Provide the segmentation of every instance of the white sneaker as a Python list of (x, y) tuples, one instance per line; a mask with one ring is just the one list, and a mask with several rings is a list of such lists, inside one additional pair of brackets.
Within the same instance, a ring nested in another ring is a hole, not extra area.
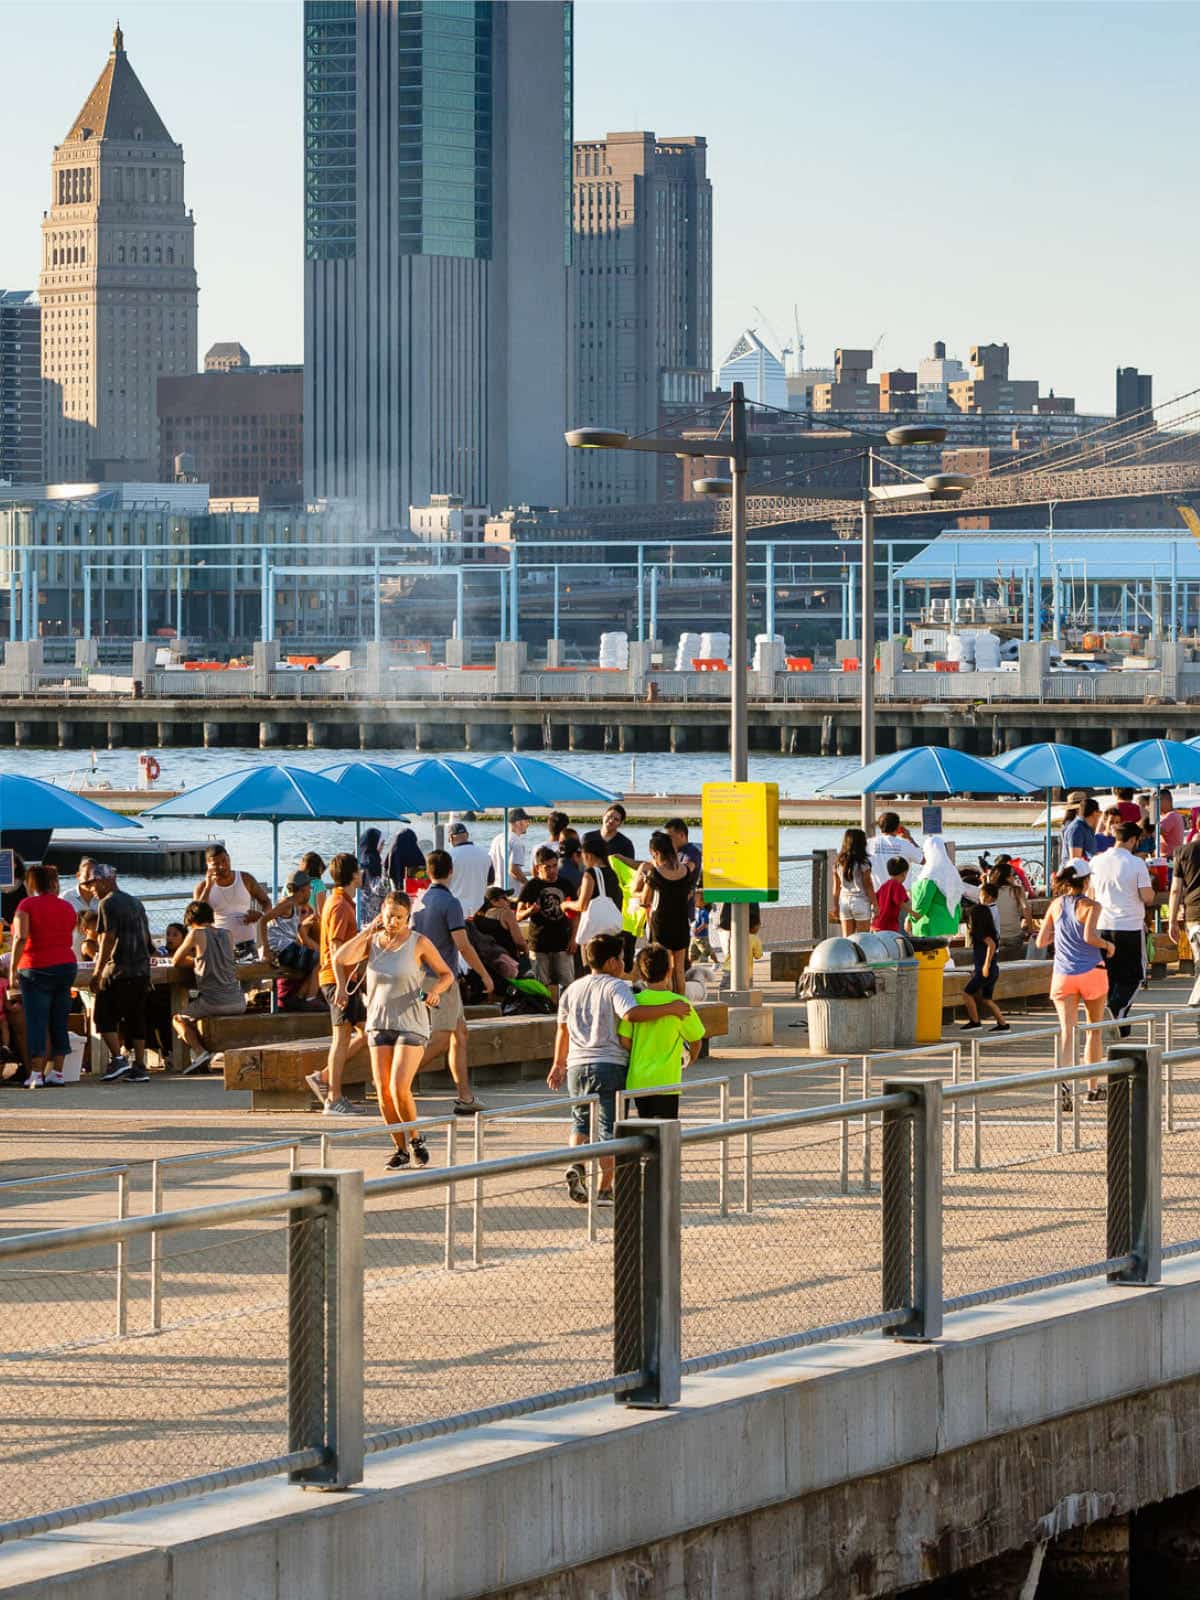
[(42, 1073), (38, 1072), (32, 1072), (26, 1082), (25, 1088), (34, 1089), (44, 1087), (44, 1078)]
[(44, 1073), (44, 1083), (49, 1086), (64, 1086), (67, 1081), (62, 1072), (55, 1069), (50, 1069)]
[(328, 1094), (326, 1083), (319, 1072), (314, 1072), (305, 1076), (305, 1082), (315, 1097), (324, 1105)]

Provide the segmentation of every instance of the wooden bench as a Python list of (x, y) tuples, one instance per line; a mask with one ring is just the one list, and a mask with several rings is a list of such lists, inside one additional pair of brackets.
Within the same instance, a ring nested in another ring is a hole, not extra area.
[[(301, 1040), (227, 1049), (224, 1055), (224, 1088), (229, 1091), (250, 1091), (252, 1110), (287, 1111), (313, 1108), (314, 1101), (303, 1079), (324, 1064), (329, 1042), (328, 1036), (320, 1040)], [(468, 1019), (470, 1071), (475, 1082), (511, 1083), (544, 1076), (552, 1060), (557, 1023), (554, 1016), (492, 1017)], [(728, 1031), (728, 1006), (720, 1002), (700, 1002), (696, 1007), (710, 1039), (722, 1037)], [(369, 1052), (362, 1047), (347, 1061), (343, 1084), (356, 1088), (371, 1081)], [(442, 1071), (444, 1058), (426, 1065), (418, 1079), (418, 1088), (432, 1073)]]
[[(997, 1001), (1009, 1002), (1048, 998), (1054, 962), (1048, 960), (1000, 962), (994, 997)], [(943, 975), (943, 1011), (953, 1011), (962, 1004), (963, 993), (972, 973), (972, 967), (965, 965), (957, 964)], [(956, 964), (963, 960), (965, 951), (955, 955)]]

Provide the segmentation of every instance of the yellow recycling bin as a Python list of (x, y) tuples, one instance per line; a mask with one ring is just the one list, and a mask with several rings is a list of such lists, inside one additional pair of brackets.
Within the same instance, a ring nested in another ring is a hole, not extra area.
[(943, 972), (948, 960), (948, 950), (944, 947), (928, 950), (916, 950), (917, 972), (917, 1010), (916, 1043), (928, 1044), (940, 1042), (942, 1033), (943, 1001)]

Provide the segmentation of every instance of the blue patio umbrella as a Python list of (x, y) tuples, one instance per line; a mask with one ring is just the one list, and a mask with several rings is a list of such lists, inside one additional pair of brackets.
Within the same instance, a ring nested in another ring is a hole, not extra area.
[(278, 832), (280, 822), (311, 820), (351, 821), (404, 818), (405, 808), (393, 801), (387, 805), (378, 793), (364, 793), (350, 781), (339, 785), (320, 773), (294, 767), (268, 765), (238, 770), (198, 786), (147, 811), (145, 816), (270, 821), (273, 834), (273, 890), (279, 897)]
[(1179, 784), (1200, 783), (1200, 751), (1194, 742), (1148, 739), (1123, 745), (1108, 753), (1107, 760), (1123, 767), (1132, 776), (1131, 780), (1146, 787), (1162, 788)]
[(878, 758), (871, 763), (818, 787), (821, 793), (846, 796), (866, 794), (920, 794), (929, 795), (993, 794), (1026, 795), (1036, 792), (1037, 785), (1003, 772), (987, 761), (947, 747), (925, 745), (906, 749)]
[(1200, 750), (1191, 742), (1150, 739), (1123, 745), (1108, 753), (1108, 759), (1124, 767), (1138, 783), (1155, 790), (1156, 851), (1160, 848), (1161, 801), (1159, 792), (1162, 788), (1182, 784), (1200, 783)]
[(432, 807), (436, 827), (439, 812), (444, 811), (503, 809), (504, 861), (508, 862), (510, 809), (523, 806), (530, 797), (529, 791), (505, 777), (488, 770), (485, 765), (477, 765), (448, 758), (430, 757), (402, 765), (398, 770), (404, 779), (419, 782), (440, 797), (442, 803)]
[(402, 806), (405, 812), (419, 815), (430, 809), (429, 800), (436, 797), (421, 782), (410, 779), (398, 769), (378, 762), (353, 761), (336, 764), (321, 770), (321, 775), (340, 787), (347, 786), (360, 799), (371, 797), (383, 808), (379, 816), (392, 817), (391, 807)]
[(1054, 789), (1103, 789), (1138, 785), (1137, 777), (1113, 761), (1063, 743), (1042, 742), (1013, 749), (991, 760), (991, 764), (1012, 775), (1023, 779), (1046, 791), (1045, 840), (1045, 871), (1048, 883), (1050, 873), (1052, 828), (1051, 793)]
[(614, 797), (613, 792), (603, 789), (571, 774), (540, 757), (517, 755), (496, 755), (478, 763), (481, 769), (499, 776), (525, 790), (527, 798), (539, 804), (550, 806), (575, 802), (610, 802)]
[(90, 831), (138, 827), (139, 823), (46, 781), (0, 772), (0, 844), (29, 860), (43, 858), (54, 829), (64, 827), (84, 828)]
[(95, 831), (117, 828), (137, 828), (139, 823), (49, 782), (28, 777), (0, 772), (0, 831), (30, 831), (45, 832), (64, 827), (74, 827)]

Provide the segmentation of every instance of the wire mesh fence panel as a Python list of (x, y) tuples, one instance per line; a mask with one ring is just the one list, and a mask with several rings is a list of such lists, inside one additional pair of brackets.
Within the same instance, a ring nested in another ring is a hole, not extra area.
[[(943, 1290), (948, 1299), (1096, 1263), (1107, 1259), (1106, 1104), (1081, 1104), (1086, 1090), (1076, 1083), (1070, 1113), (1060, 1101), (1057, 1115), (1061, 1134), (1061, 1153), (1055, 1147), (1056, 1114), (1046, 1087), (987, 1094), (950, 1107), (943, 1126)], [(1073, 1121), (1077, 1109), (1080, 1120), (1079, 1147), (1074, 1146)], [(957, 1141), (959, 1157), (956, 1171), (952, 1155)]]
[(597, 1209), (596, 1241), (588, 1242), (587, 1208), (570, 1200), (561, 1167), (540, 1174), (484, 1178), (478, 1211), (475, 1180), (457, 1184), (453, 1212), (447, 1217), (444, 1188), (368, 1198), (364, 1238), (365, 1410), (368, 1431), (418, 1423), (603, 1378), (613, 1371), (612, 1207)]
[(684, 1146), (682, 1174), (682, 1342), (684, 1359), (772, 1339), (873, 1314), (880, 1309), (880, 1233), (878, 1200), (844, 1185), (841, 1127), (835, 1124), (754, 1135), (749, 1212), (746, 1206), (746, 1153), (744, 1137), (736, 1136), (729, 1150), (729, 1208), (723, 1216), (718, 1206), (722, 1147), (715, 1142)]
[(1200, 1061), (1164, 1063), (1164, 1130), (1162, 1152), (1163, 1207), (1162, 1214), (1163, 1244), (1169, 1246), (1200, 1238)]
[[(250, 1229), (220, 1230), (220, 1237), (170, 1236), (180, 1247), (173, 1264), (193, 1316), (152, 1335), (145, 1332), (149, 1276), (149, 1242), (144, 1236), (127, 1243), (124, 1276), (129, 1292), (128, 1333), (115, 1331), (119, 1273), (114, 1245), (21, 1258), (0, 1266), (0, 1407), (6, 1420), (0, 1484), (4, 1522), (271, 1458), (287, 1450), (288, 1313), (286, 1275), (286, 1225), (273, 1218)], [(296, 1220), (295, 1228), (321, 1229), (320, 1218)]]

